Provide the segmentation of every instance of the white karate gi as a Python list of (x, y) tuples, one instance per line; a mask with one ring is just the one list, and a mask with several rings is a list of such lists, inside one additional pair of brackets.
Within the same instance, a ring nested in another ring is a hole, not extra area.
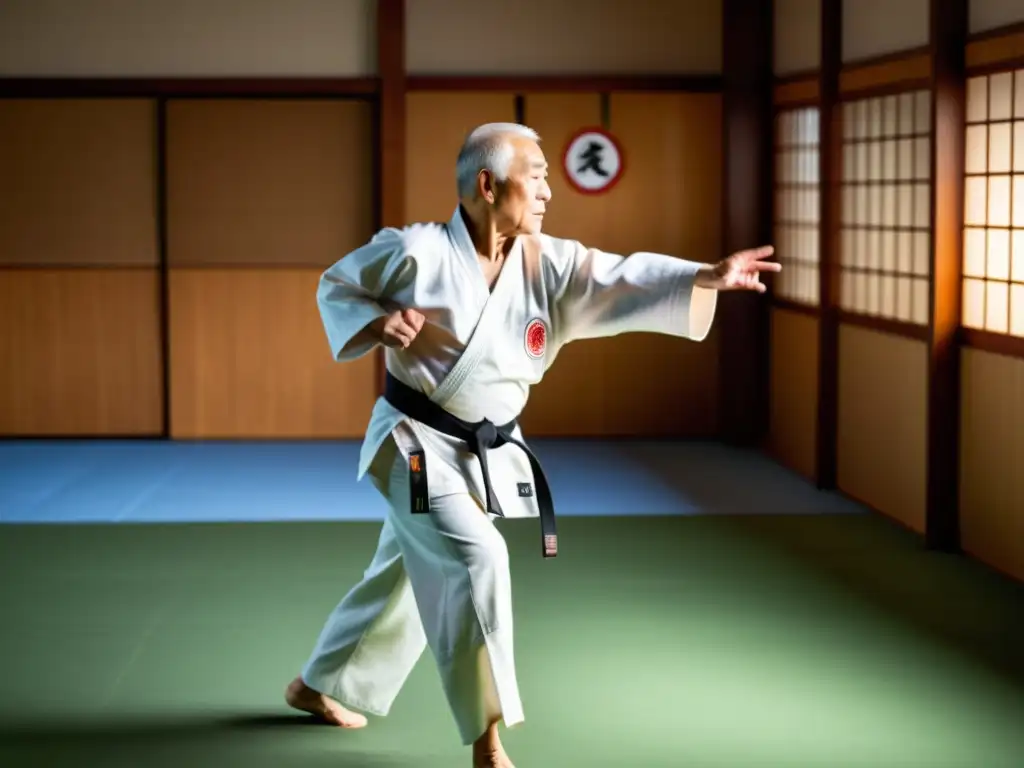
[[(332, 353), (341, 362), (371, 352), (377, 342), (362, 332), (369, 323), (400, 308), (416, 308), (427, 320), (410, 349), (386, 349), (387, 370), (461, 419), (503, 424), (520, 416), (532, 385), (539, 381), (563, 345), (574, 340), (645, 331), (701, 341), (709, 333), (718, 293), (693, 285), (698, 263), (642, 251), (625, 258), (547, 235), (517, 239), (492, 290), (488, 287), (460, 208), (449, 222), (383, 229), (373, 239), (326, 270), (319, 285), (318, 302)], [(352, 708), (385, 716), (425, 647), (430, 647), (464, 745), (473, 743), (496, 718), (510, 728), (524, 719), (515, 671), (507, 546), (486, 510), (483, 480), (478, 461), (462, 442), (408, 419), (381, 397), (375, 405), (362, 448), (358, 476), (368, 474), (391, 506), (375, 554), (364, 576), (331, 613), (302, 675), (308, 685)], [(492, 488), (506, 517), (537, 517), (536, 494), (520, 494), (518, 484), (535, 482), (527, 459), (519, 447), (509, 443), (488, 452)], [(425, 451), (431, 513), (410, 512), (409, 451)], [(537, 321), (543, 324), (545, 346), (538, 351)]]

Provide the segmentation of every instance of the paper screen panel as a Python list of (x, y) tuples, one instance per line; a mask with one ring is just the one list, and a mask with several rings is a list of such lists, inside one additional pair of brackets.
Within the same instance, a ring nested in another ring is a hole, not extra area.
[(967, 85), (965, 158), (962, 323), (965, 327), (1024, 338), (1024, 68), (971, 77)]
[(840, 306), (845, 311), (927, 326), (929, 311), (928, 291), (931, 266), (931, 101), (927, 89), (846, 101), (842, 110), (843, 157), (840, 256)]
[(820, 253), (819, 112), (817, 107), (802, 107), (780, 111), (777, 116), (777, 140), (775, 150), (776, 173), (775, 177), (774, 242), (778, 261), (783, 264), (783, 270), (773, 281), (773, 292), (779, 298), (813, 306), (819, 305), (819, 273)]

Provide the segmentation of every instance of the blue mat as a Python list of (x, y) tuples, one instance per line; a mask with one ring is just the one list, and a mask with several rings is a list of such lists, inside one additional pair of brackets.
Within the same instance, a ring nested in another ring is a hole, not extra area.
[[(369, 481), (355, 482), (359, 445), (355, 442), (199, 442), (112, 440), (66, 441), (9, 440), (0, 443), (0, 523), (39, 522), (220, 522), (322, 520), (381, 521), (387, 508)], [(838, 495), (817, 491), (811, 484), (759, 453), (734, 450), (714, 443), (563, 441), (536, 440), (532, 443), (545, 466), (560, 515), (583, 516), (738, 514), (845, 514), (866, 511)]]

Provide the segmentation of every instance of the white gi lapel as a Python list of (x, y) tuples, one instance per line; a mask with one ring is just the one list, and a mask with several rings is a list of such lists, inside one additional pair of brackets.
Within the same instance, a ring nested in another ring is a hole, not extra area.
[[(488, 296), (476, 326), (461, 356), (431, 396), (431, 400), (443, 407), (456, 395), (463, 384), (472, 374), (488, 350), (493, 332), (506, 321), (509, 296), (516, 282), (515, 275), (521, 271), (522, 241), (520, 236), (512, 248), (493, 289)], [(457, 209), (448, 227), (449, 236), (459, 257), (476, 259), (476, 252), (459, 210)]]

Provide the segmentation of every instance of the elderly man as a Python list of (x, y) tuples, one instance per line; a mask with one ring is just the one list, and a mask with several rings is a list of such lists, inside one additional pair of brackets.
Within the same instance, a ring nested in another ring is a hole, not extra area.
[(385, 395), (375, 405), (362, 450), (358, 477), (368, 474), (390, 505), (375, 555), (364, 575), (330, 614), (306, 667), (285, 692), (289, 705), (344, 727), (363, 727), (368, 720), (354, 710), (384, 716), (425, 648), (429, 646), (463, 745), (473, 745), (473, 766), (510, 767), (496, 728), (524, 721), (515, 669), (508, 552), (493, 517), (540, 517), (544, 557), (556, 556), (557, 540), (548, 482), (516, 424), (531, 385), (539, 382), (563, 345), (575, 340), (644, 331), (701, 341), (710, 330), (719, 290), (765, 290), (758, 273), (780, 271), (769, 247), (740, 252), (713, 265), (640, 251), (626, 258), (540, 233), (550, 195), (545, 158), (535, 131), (517, 124), (487, 124), (471, 132), (459, 153), (456, 172), (459, 204), (449, 222), (385, 229), (323, 273), (317, 299), (334, 359), (346, 362), (385, 345), (388, 375)]

